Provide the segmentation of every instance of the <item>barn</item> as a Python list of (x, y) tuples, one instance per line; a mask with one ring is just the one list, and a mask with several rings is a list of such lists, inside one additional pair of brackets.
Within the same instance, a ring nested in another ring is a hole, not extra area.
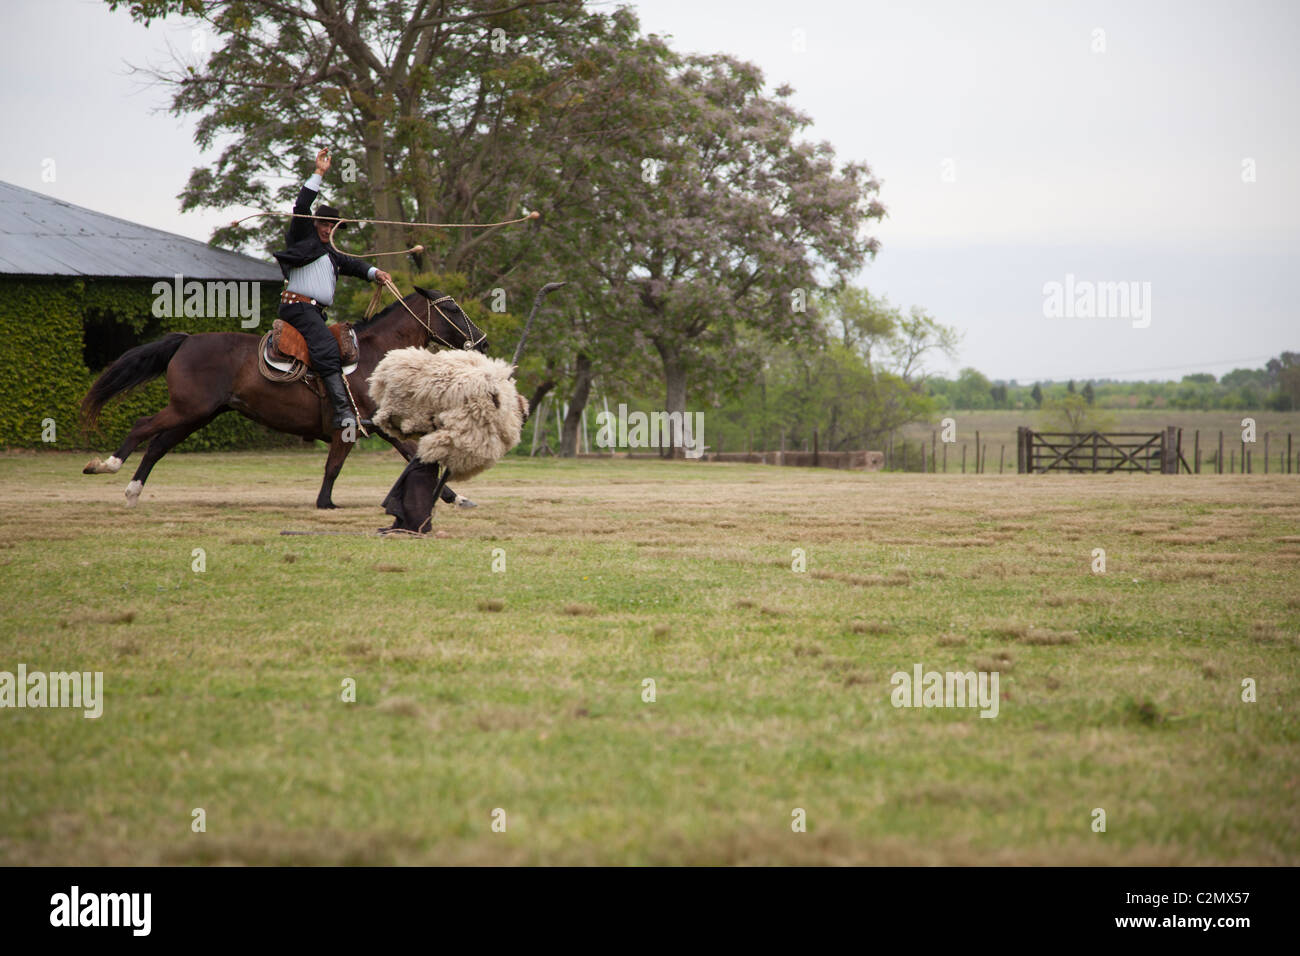
[[(96, 375), (123, 351), (172, 331), (264, 331), (274, 317), (282, 276), (276, 264), (84, 208), (16, 185), (0, 182), (0, 376), (7, 392), (0, 406), (0, 446), (77, 448), (102, 442), (101, 436), (80, 434), (77, 412), (80, 399)], [(258, 426), (232, 415), (222, 417), (185, 443), (190, 448), (248, 447), (283, 443)], [(159, 380), (106, 410), (100, 429), (105, 436), (117, 436), (135, 417), (155, 411), (165, 400), (165, 385)]]

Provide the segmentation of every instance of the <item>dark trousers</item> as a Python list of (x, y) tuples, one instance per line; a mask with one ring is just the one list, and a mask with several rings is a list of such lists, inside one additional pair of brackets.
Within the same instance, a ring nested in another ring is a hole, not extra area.
[(306, 342), (313, 370), (322, 377), (341, 373), (342, 367), (341, 358), (336, 340), (326, 325), (324, 314), (320, 308), (306, 303), (281, 304), (278, 315), (302, 334)]
[(388, 494), (383, 503), (386, 512), (396, 519), (389, 530), (403, 530), (424, 533), (428, 533), (432, 526), (432, 513), (435, 502), (433, 494), (440, 466), (422, 462), (418, 459), (412, 458)]

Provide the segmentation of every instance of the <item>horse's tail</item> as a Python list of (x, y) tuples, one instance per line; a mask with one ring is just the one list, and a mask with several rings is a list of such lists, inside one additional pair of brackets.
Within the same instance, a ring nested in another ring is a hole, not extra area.
[(86, 427), (94, 427), (104, 405), (112, 398), (141, 385), (163, 374), (175, 354), (188, 337), (187, 333), (173, 332), (155, 341), (128, 350), (100, 374), (87, 393), (81, 404), (82, 421)]

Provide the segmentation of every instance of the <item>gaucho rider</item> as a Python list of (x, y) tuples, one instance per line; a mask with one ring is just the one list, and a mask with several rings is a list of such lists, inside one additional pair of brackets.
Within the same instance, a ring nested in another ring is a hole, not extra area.
[(337, 252), (330, 243), (331, 228), (342, 216), (336, 208), (322, 204), (312, 214), (311, 205), (319, 193), (323, 178), (332, 163), (326, 147), (317, 154), (314, 174), (304, 183), (293, 209), (294, 214), (287, 233), (287, 249), (274, 253), (286, 278), (286, 289), (282, 292), (279, 316), (300, 332), (306, 341), (312, 366), (321, 379), (334, 409), (333, 429), (351, 428), (354, 435), (356, 422), (349, 396), (343, 380), (341, 358), (336, 341), (326, 326), (324, 310), (332, 304), (338, 274), (382, 282), (392, 280), (389, 274), (356, 258)]

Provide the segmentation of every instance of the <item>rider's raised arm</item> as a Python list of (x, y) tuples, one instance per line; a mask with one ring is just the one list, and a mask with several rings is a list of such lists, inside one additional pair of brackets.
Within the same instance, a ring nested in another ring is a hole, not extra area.
[(324, 174), (328, 171), (331, 161), (328, 147), (320, 151), (316, 159), (315, 173), (303, 184), (293, 208), (295, 215), (291, 218), (286, 240), (290, 245), (312, 234), (314, 221), (310, 217), (312, 210), (312, 205), (319, 193)]

